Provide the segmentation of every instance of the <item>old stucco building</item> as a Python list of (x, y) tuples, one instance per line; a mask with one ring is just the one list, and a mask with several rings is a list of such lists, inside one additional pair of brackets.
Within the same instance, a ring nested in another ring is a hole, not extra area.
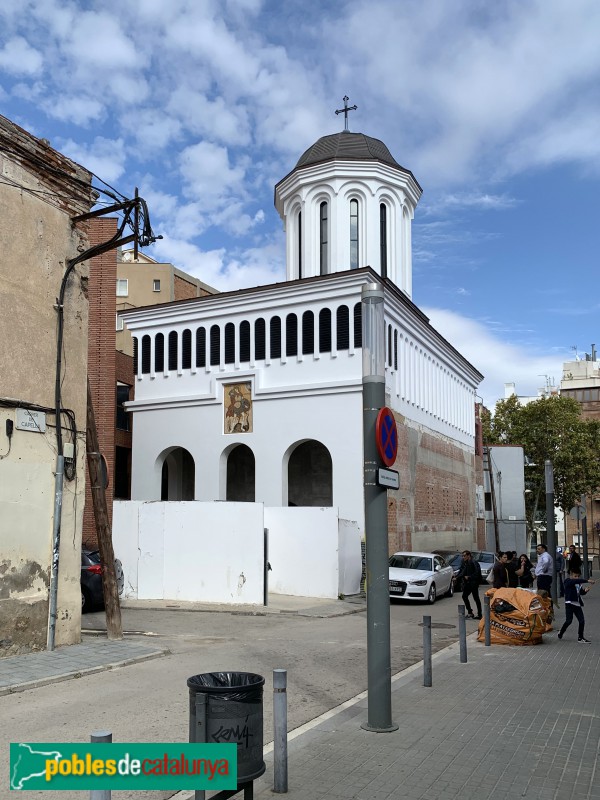
[(0, 656), (11, 654), (24, 647), (46, 648), (49, 610), (49, 590), (55, 510), (55, 475), (57, 467), (57, 425), (61, 426), (65, 463), (65, 476), (62, 502), (56, 645), (80, 641), (80, 552), (84, 489), (86, 399), (88, 303), (86, 265), (79, 265), (69, 276), (64, 297), (64, 339), (61, 375), (60, 419), (56, 416), (57, 300), (68, 262), (88, 247), (87, 227), (73, 224), (71, 218), (89, 211), (93, 202), (90, 173), (53, 149), (45, 140), (36, 138), (0, 116), (0, 301), (3, 312), (0, 316), (0, 604)]

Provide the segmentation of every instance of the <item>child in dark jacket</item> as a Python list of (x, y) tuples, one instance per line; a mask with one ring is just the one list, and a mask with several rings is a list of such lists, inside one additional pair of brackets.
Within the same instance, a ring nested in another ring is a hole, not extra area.
[(558, 639), (562, 639), (565, 632), (572, 622), (575, 615), (578, 620), (578, 643), (590, 643), (584, 636), (584, 632), (585, 620), (583, 612), (583, 603), (581, 595), (587, 593), (588, 590), (582, 590), (582, 584), (588, 583), (593, 584), (596, 582), (591, 579), (588, 580), (581, 578), (578, 570), (572, 569), (568, 577), (564, 582), (564, 590), (566, 619), (558, 635)]

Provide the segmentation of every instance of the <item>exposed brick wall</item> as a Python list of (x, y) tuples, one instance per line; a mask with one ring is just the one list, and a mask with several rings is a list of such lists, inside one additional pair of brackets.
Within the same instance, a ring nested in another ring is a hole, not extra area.
[[(115, 348), (116, 332), (115, 328), (116, 300), (115, 291), (117, 271), (117, 250), (113, 250), (91, 259), (89, 275), (89, 315), (88, 374), (92, 395), (100, 450), (107, 460), (110, 484), (107, 494), (109, 520), (112, 520), (112, 491), (115, 444), (115, 394), (116, 352)], [(91, 220), (90, 231), (90, 243), (94, 245), (106, 241), (115, 235), (117, 230), (117, 220), (113, 218), (99, 218)], [(89, 474), (86, 474), (86, 497), (82, 541), (89, 546), (97, 546), (97, 541), (91, 496)]]
[(176, 301), (198, 297), (198, 290), (196, 285), (187, 281), (178, 275), (174, 275), (174, 300)]
[[(129, 399), (133, 401), (135, 387), (133, 361), (133, 357), (117, 350), (115, 363), (116, 371), (116, 381), (126, 384), (130, 387)], [(120, 447), (124, 447), (130, 450), (132, 449), (132, 439), (133, 419), (132, 415), (129, 415), (129, 424), (130, 430), (126, 431), (117, 429), (115, 432), (115, 446)]]
[(469, 545), (477, 540), (477, 527), (475, 515), (475, 455), (466, 448), (428, 430), (408, 422), (400, 414), (395, 414), (399, 436), (398, 455), (393, 468), (400, 473), (400, 490), (388, 492), (388, 542), (390, 552), (406, 549), (423, 550)]

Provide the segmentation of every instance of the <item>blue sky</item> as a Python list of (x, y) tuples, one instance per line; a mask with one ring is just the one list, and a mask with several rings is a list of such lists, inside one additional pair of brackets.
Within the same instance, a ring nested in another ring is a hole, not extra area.
[(273, 185), (293, 167), (301, 153), (320, 136), (340, 130), (344, 121), (333, 113), (346, 93), (359, 109), (350, 118), (350, 128), (384, 140), (399, 163), (413, 171), (424, 191), (413, 226), (414, 268), (413, 299), (429, 314), (434, 325), (487, 376), (480, 392), (488, 404), (503, 394), (503, 383), (515, 381), (519, 394), (535, 394), (547, 376), (560, 380), (562, 363), (600, 343), (598, 286), (600, 155), (600, 4), (595, 0), (452, 0), (366, 0), (292, 3), (251, 0), (87, 0), (0, 0), (0, 112), (131, 196), (136, 185), (148, 202), (153, 226), (165, 238), (147, 251), (153, 258), (170, 261), (223, 291), (285, 279), (283, 228), (273, 205)]

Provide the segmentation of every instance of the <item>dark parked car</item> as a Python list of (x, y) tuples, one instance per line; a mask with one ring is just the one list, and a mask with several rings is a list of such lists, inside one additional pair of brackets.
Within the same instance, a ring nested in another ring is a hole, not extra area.
[[(83, 549), (81, 557), (81, 580), (82, 614), (97, 608), (100, 609), (104, 607), (104, 602), (102, 580), (102, 569), (100, 555), (98, 550), (89, 550)], [(117, 584), (119, 595), (122, 594), (124, 586), (124, 576), (121, 562), (115, 558), (115, 569)]]

